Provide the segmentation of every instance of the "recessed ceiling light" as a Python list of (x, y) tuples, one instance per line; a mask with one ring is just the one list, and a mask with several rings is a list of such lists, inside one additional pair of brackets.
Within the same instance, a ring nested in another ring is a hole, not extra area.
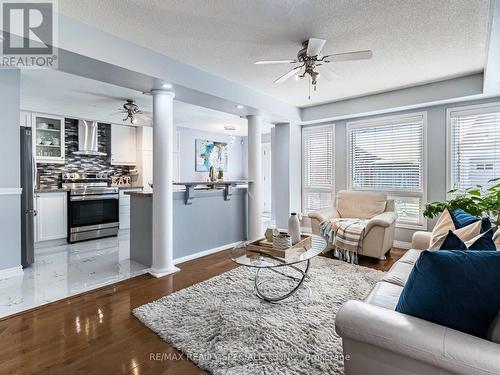
[(172, 84), (164, 83), (162, 86), (163, 88), (170, 89), (173, 87)]
[(236, 108), (240, 110), (244, 108), (244, 106), (240, 104), (239, 104), (235, 106), (237, 107)]

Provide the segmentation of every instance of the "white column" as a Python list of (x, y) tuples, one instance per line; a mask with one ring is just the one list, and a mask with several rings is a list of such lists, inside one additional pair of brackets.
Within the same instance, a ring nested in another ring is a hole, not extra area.
[(149, 273), (156, 277), (161, 277), (172, 273), (178, 271), (173, 262), (173, 151), (173, 100), (175, 93), (162, 90), (152, 90), (153, 100), (153, 225), (152, 236), (153, 248), (152, 265)]
[(262, 228), (262, 155), (261, 144), (262, 122), (262, 117), (255, 115), (247, 115), (248, 123), (248, 176), (250, 181), (248, 191), (248, 240), (255, 240), (263, 235)]

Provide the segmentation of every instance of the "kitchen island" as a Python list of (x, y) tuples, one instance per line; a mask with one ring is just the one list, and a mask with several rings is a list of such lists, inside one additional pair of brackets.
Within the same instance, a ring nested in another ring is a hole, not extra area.
[[(247, 181), (228, 181), (212, 183), (199, 182), (175, 183), (177, 190), (173, 192), (174, 241), (174, 260), (178, 263), (228, 247), (247, 239)], [(130, 196), (130, 258), (149, 267), (152, 261), (152, 190), (124, 192)]]

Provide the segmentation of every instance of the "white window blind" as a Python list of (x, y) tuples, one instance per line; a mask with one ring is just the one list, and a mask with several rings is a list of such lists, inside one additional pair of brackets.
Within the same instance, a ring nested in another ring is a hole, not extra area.
[(334, 130), (332, 124), (327, 126), (307, 127), (302, 129), (303, 173), (303, 209), (304, 213), (332, 206), (332, 202), (334, 186)]
[(385, 191), (395, 200), (398, 215), (398, 224), (405, 224), (419, 226), (423, 225), (424, 175), (424, 114), (413, 114), (406, 116), (400, 116), (350, 123), (348, 128), (349, 144), (349, 162), (350, 188), (354, 190)]
[(489, 180), (500, 176), (500, 105), (489, 105), (487, 106), (476, 106), (449, 111), (449, 122), (450, 126), (449, 133), (450, 138), (449, 143), (450, 147), (449, 158), (451, 188), (455, 188), (461, 191), (477, 185), (490, 186)]

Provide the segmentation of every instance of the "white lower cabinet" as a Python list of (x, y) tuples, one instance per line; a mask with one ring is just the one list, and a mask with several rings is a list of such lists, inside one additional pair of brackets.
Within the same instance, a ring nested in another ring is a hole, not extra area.
[(45, 241), (66, 238), (67, 236), (67, 192), (44, 192), (44, 193), (35, 193), (35, 209), (38, 213), (35, 217), (35, 242)]
[(120, 229), (130, 229), (130, 196), (125, 194), (126, 191), (142, 191), (142, 188), (130, 188), (128, 189), (121, 189), (119, 195), (119, 220), (120, 224), (119, 225)]

